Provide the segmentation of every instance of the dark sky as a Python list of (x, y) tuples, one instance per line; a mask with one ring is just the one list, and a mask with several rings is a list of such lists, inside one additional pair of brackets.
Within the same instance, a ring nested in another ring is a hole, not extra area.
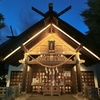
[(53, 3), (53, 10), (57, 12), (58, 13), (67, 7), (71, 5), (73, 7), (70, 10), (61, 16), (59, 17), (63, 20), (71, 25), (84, 34), (85, 34), (86, 31), (88, 31), (88, 29), (86, 25), (84, 24), (83, 19), (80, 15), (81, 12), (87, 8), (86, 2), (88, 1), (86, 0), (0, 0), (0, 13), (2, 13), (4, 15), (5, 19), (6, 28), (5, 26), (4, 28), (0, 30), (0, 44), (6, 40), (8, 39), (5, 37), (11, 35), (10, 26), (11, 25), (13, 29), (14, 35), (18, 35), (35, 23), (43, 18), (43, 17), (38, 14), (31, 9), (32, 6), (36, 8), (44, 13), (48, 11), (48, 5), (49, 3)]

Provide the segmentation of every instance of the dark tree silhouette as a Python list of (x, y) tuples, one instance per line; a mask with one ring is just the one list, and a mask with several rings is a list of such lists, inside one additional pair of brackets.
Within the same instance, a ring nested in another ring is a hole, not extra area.
[(92, 51), (96, 52), (95, 53), (100, 55), (100, 51), (99, 53), (100, 49), (100, 0), (89, 0), (85, 3), (88, 5), (88, 9), (87, 9), (83, 11), (82, 10), (81, 17), (82, 15), (84, 19), (84, 23), (88, 26), (89, 30), (89, 31), (85, 33), (87, 33), (86, 37), (87, 35), (87, 40), (86, 45), (90, 48), (92, 48)]

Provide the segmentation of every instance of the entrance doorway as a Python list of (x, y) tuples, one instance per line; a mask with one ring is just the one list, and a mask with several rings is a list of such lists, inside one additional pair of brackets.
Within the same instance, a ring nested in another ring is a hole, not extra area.
[[(52, 69), (48, 69), (49, 71), (48, 73), (45, 72), (45, 68), (39, 65), (34, 65), (32, 68), (32, 85), (33, 83), (32, 88), (32, 92), (37, 93), (42, 93), (44, 90), (44, 86), (48, 88), (50, 88), (52, 86), (60, 87), (59, 88), (60, 93), (64, 94), (75, 93), (76, 87), (76, 83), (73, 82), (76, 82), (75, 77), (76, 79), (75, 75), (75, 72), (73, 70), (73, 66), (71, 65), (64, 65), (58, 68), (59, 73), (58, 71), (58, 73), (54, 72), (56, 73), (50, 73), (50, 70), (52, 71), (54, 69), (50, 68)], [(40, 86), (39, 84), (40, 82)]]

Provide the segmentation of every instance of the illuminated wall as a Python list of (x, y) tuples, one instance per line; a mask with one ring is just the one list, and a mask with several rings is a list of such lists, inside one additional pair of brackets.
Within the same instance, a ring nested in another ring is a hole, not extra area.
[(21, 63), (18, 67), (9, 65), (8, 73), (7, 82), (6, 86), (9, 87), (10, 83), (10, 79), (11, 71), (23, 71), (23, 67)]
[[(98, 87), (100, 86), (100, 63), (92, 66), (87, 67), (82, 64), (81, 65), (81, 69), (79, 70), (84, 71), (93, 71), (94, 73), (94, 74), (95, 87)], [(11, 71), (23, 71), (23, 67), (21, 63), (18, 67), (12, 66), (10, 64), (8, 73), (7, 86), (6, 84), (7, 88), (10, 84), (10, 77)], [(74, 66), (75, 72), (76, 70), (76, 66)], [(99, 82), (99, 86), (98, 85), (98, 80)]]

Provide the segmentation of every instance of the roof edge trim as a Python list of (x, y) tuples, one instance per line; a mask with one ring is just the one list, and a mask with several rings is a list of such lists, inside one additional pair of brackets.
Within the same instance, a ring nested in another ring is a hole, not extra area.
[(7, 56), (2, 59), (2, 61), (6, 60), (6, 59), (16, 52), (16, 51), (20, 49), (21, 47), (20, 46), (18, 47), (13, 51), (7, 55)]
[[(28, 40), (22, 44), (24, 45), (31, 41), (33, 39), (46, 29), (50, 26), (52, 25), (50, 24), (48, 24), (48, 25), (38, 32)], [(18, 47), (6, 56), (2, 59), (2, 61), (6, 60), (8, 58), (18, 50), (22, 47), (20, 46)]]
[[(62, 30), (58, 27), (56, 25), (52, 24), (55, 28), (62, 32), (62, 33), (68, 37), (72, 40), (79, 45), (81, 45), (81, 43), (80, 43), (72, 37)], [(84, 46), (83, 45), (83, 49), (84, 49), (92, 55), (99, 60), (100, 60), (100, 57), (99, 57), (87, 48)]]
[(80, 43), (73, 38), (65, 32), (58, 27), (56, 25), (52, 24), (53, 26), (64, 34), (72, 40), (79, 45), (81, 45), (81, 43)]
[(84, 46), (82, 47), (91, 54), (96, 58), (99, 60), (100, 60), (100, 57), (99, 57), (87, 48)]
[(29, 42), (34, 38), (37, 36), (46, 29), (50, 26), (52, 25), (50, 24), (48, 25), (38, 32), (32, 37), (30, 39), (23, 43), (23, 45), (27, 44)]

